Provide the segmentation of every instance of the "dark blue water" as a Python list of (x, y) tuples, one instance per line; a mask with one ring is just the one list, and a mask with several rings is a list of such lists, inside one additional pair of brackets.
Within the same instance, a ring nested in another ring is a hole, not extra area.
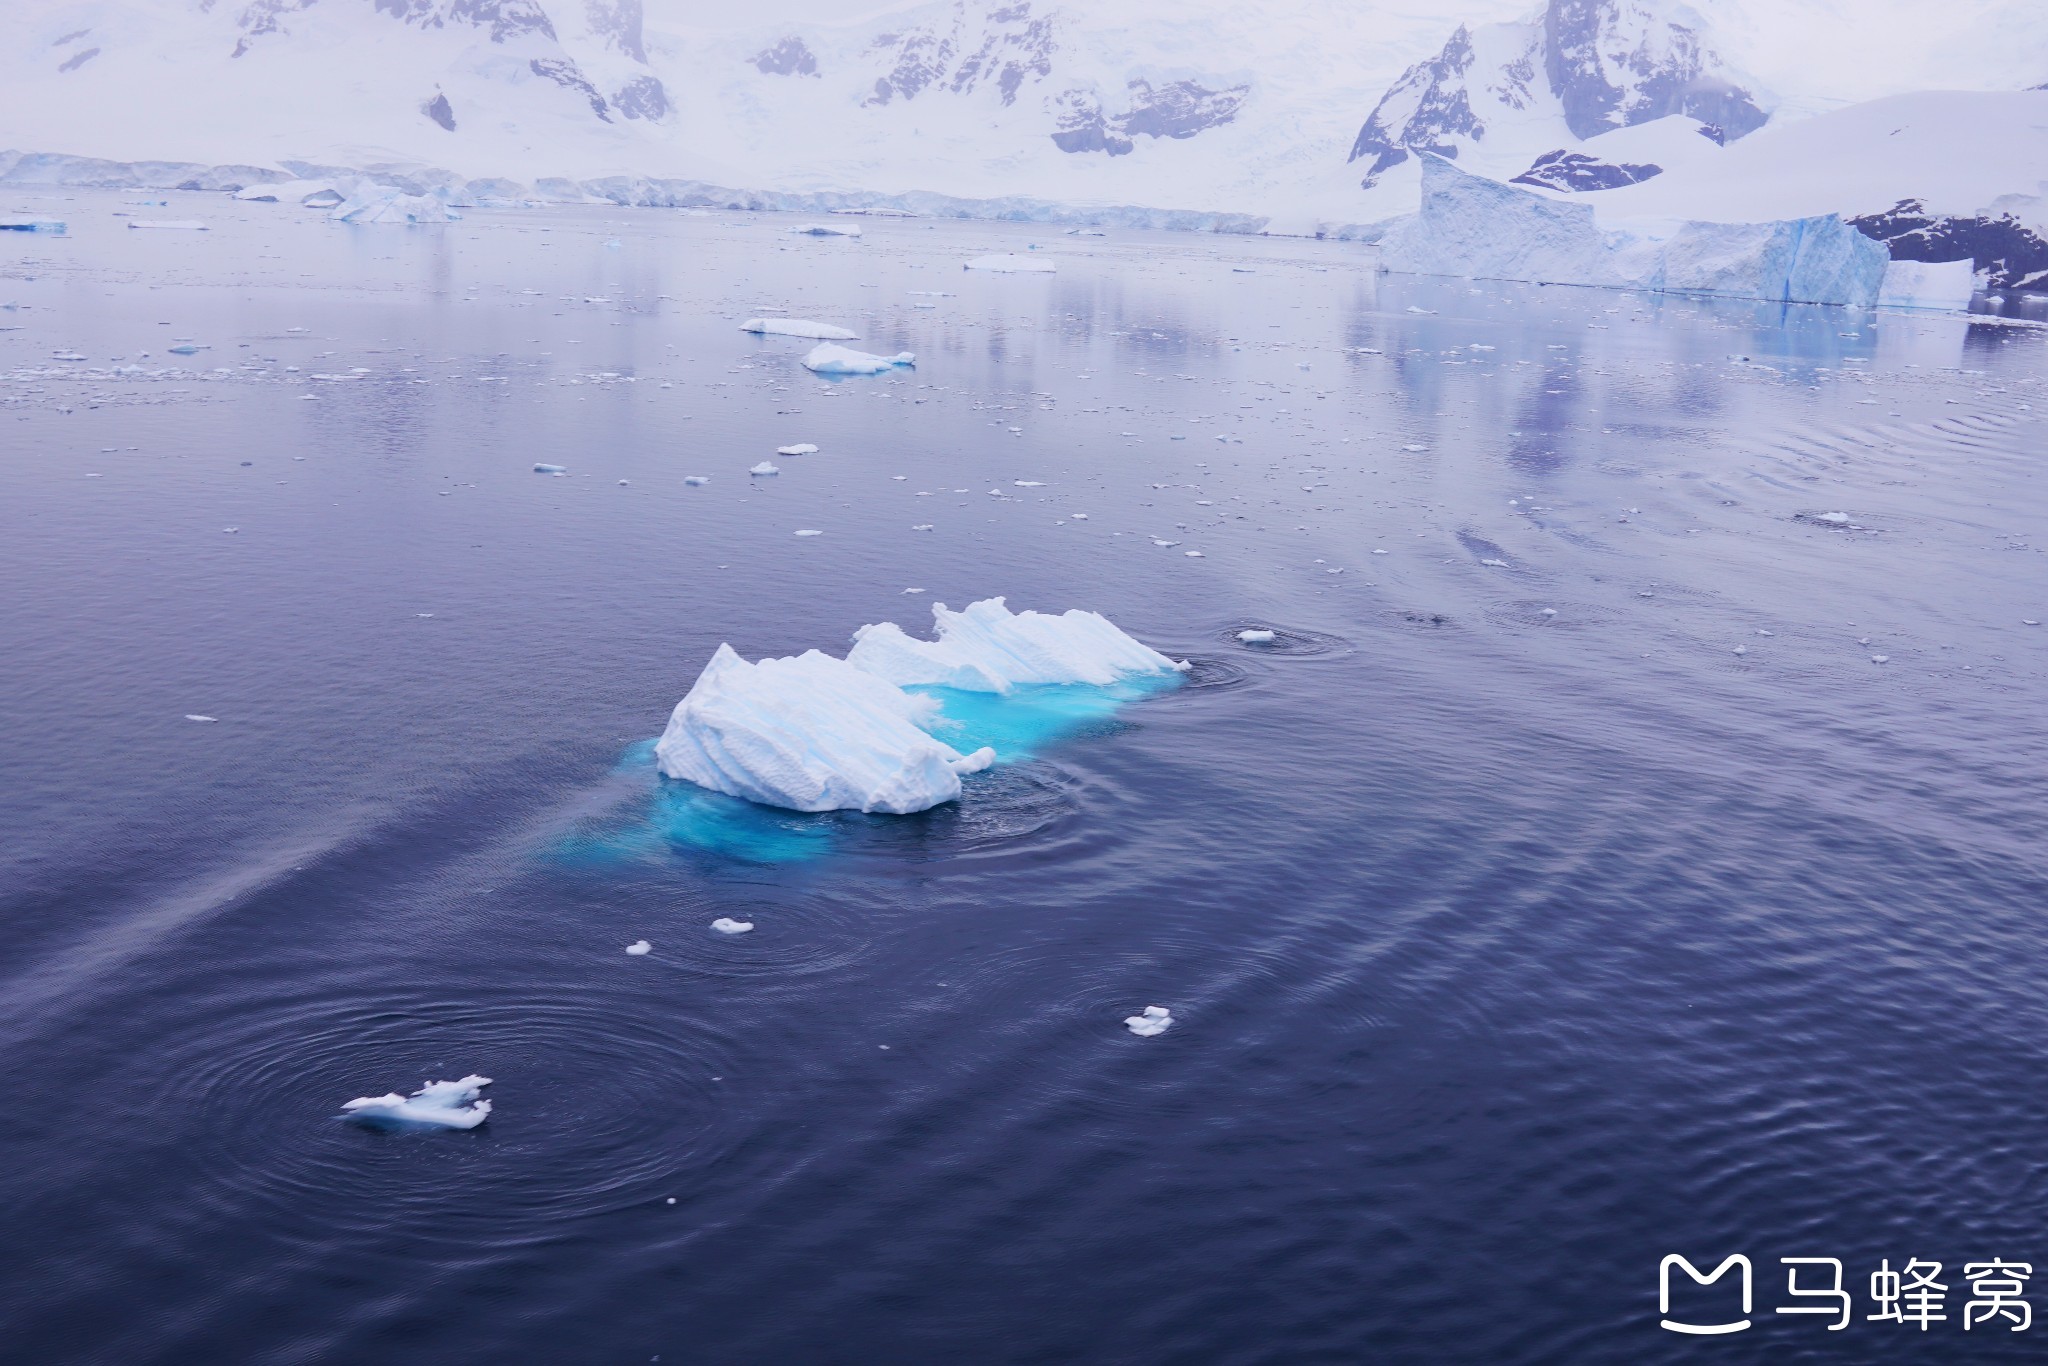
[[(0, 758), (0, 1360), (10, 1362), (1537, 1362), (2026, 1360), (2040, 1332), (1962, 1325), (1965, 1262), (2048, 1262), (2048, 707), (2044, 707), (2044, 343), (2037, 328), (1374, 276), (1352, 246), (1129, 234), (1085, 243), (1020, 227), (872, 222), (860, 243), (791, 239), (786, 220), (561, 209), (420, 230), (333, 227), (291, 210), (194, 196), (164, 214), (208, 218), (209, 234), (127, 233), (117, 194), (21, 204), (72, 220), (70, 237), (0, 242), (0, 680), (7, 712)], [(644, 748), (720, 641), (750, 656), (844, 647), (853, 628), (1002, 593), (1014, 608), (1090, 608), (1197, 668), (1183, 687), (1000, 733), (1020, 754), (923, 817), (762, 817), (656, 780)], [(494, 1078), (492, 1119), (471, 1133), (379, 1134), (336, 1121), (342, 1101), (474, 1071)], [(1659, 1329), (1658, 1261), (1755, 1262), (1754, 1327), (1714, 1341)], [(772, 309), (856, 326), (866, 350), (918, 352), (916, 371), (827, 386), (737, 322)], [(1871, 1270), (1941, 1260), (1949, 1317), (1925, 1330), (1866, 1320)], [(1856, 1322), (1782, 1315), (1785, 1256), (1841, 1258)], [(962, 259), (1037, 243), (1061, 263), (1053, 278), (965, 275)], [(1119, 1021), (1149, 1003), (1173, 1010), (1167, 1034), (1137, 1039)]]

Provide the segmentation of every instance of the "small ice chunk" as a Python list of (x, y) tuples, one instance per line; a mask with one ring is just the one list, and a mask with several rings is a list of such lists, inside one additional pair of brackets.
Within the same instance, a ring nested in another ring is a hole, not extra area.
[(811, 529), (799, 529), (793, 533), (799, 537), (815, 537), (824, 534), (821, 530)]
[(764, 335), (779, 335), (811, 339), (840, 341), (857, 339), (860, 334), (843, 327), (805, 319), (783, 318), (753, 318), (741, 324), (741, 330)]
[(999, 253), (976, 258), (965, 263), (964, 269), (1004, 273), (1053, 273), (1058, 268), (1052, 260), (1012, 253)]
[(643, 939), (626, 946), (625, 952), (629, 955), (640, 956), (650, 953), (652, 946), (650, 942)]
[(1874, 654), (1870, 657), (1873, 664), (1883, 664), (1889, 662), (1889, 656), (1881, 654)]
[(566, 467), (557, 464), (537, 463), (532, 467), (535, 473), (554, 475), (563, 475), (567, 473)]
[(856, 225), (845, 225), (814, 223), (801, 225), (790, 230), (793, 234), (821, 237), (835, 236), (839, 237), (858, 238), (862, 236), (862, 229)]
[(810, 443), (798, 443), (777, 448), (777, 454), (781, 456), (794, 456), (817, 453), (820, 447)]
[(1479, 562), (1485, 566), (1498, 567), (1505, 568), (1510, 567), (1506, 561), (1495, 558), (1484, 558)]
[(1819, 514), (1817, 520), (1834, 525), (1847, 524), (1850, 520), (1849, 514), (1839, 511)]
[(153, 220), (131, 219), (127, 226), (132, 229), (149, 229), (207, 231), (207, 225), (203, 222), (195, 220)]
[(1173, 1021), (1170, 1011), (1160, 1006), (1148, 1005), (1140, 1014), (1126, 1017), (1123, 1022), (1131, 1033), (1140, 1037), (1152, 1037), (1164, 1033)]
[(206, 723), (216, 723), (218, 719), (212, 716), (197, 714), (185, 714), (184, 719), (191, 722)]
[(709, 482), (709, 476), (693, 475), (685, 476), (683, 483), (688, 486), (701, 486)]
[(755, 927), (752, 922), (740, 921), (727, 917), (720, 917), (711, 922), (711, 928), (722, 934), (737, 935), (751, 932)]
[(1235, 636), (1239, 641), (1248, 644), (1265, 644), (1275, 642), (1276, 634), (1273, 630), (1254, 628), (1239, 631)]
[(409, 1098), (395, 1092), (379, 1097), (362, 1097), (347, 1102), (341, 1107), (348, 1119), (381, 1127), (402, 1127), (472, 1129), (483, 1123), (492, 1109), (492, 1101), (480, 1098), (482, 1088), (492, 1083), (490, 1078), (472, 1074), (457, 1081), (427, 1082)]
[(780, 472), (777, 467), (766, 461), (762, 461), (749, 469), (750, 475), (765, 476), (776, 475)]
[(915, 366), (915, 355), (907, 350), (889, 358), (850, 349), (827, 341), (812, 350), (801, 360), (804, 367), (815, 373), (829, 375), (860, 375), (881, 373), (894, 368)]

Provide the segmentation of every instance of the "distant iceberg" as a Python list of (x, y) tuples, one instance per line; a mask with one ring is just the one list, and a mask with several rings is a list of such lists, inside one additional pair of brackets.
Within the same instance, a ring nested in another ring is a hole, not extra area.
[(862, 230), (858, 225), (818, 224), (800, 225), (790, 230), (793, 234), (815, 236), (832, 236), (858, 238), (862, 236)]
[(840, 341), (857, 339), (859, 334), (846, 328), (810, 320), (786, 318), (753, 318), (741, 324), (741, 330), (757, 334), (790, 336), (803, 338)]
[(1889, 252), (1835, 215), (1756, 223), (1638, 220), (1601, 225), (1590, 204), (1559, 200), (1459, 170), (1444, 158), (1424, 153), (1421, 210), (1389, 227), (1381, 243), (1382, 268), (1400, 272), (1580, 285), (1867, 307), (1878, 300)]
[(1968, 257), (1959, 260), (1936, 263), (1894, 260), (1887, 267), (1877, 302), (1880, 307), (1934, 309), (1961, 311), (1967, 309), (1977, 287), (1974, 260)]
[(1025, 684), (1105, 686), (1138, 676), (1172, 677), (1188, 668), (1143, 645), (1094, 612), (1012, 614), (997, 597), (955, 613), (936, 603), (937, 641), (916, 640), (892, 623), (863, 626), (846, 660), (813, 650), (796, 657), (747, 662), (723, 644), (670, 717), (654, 752), (661, 774), (768, 806), (807, 812), (841, 810), (908, 815), (960, 797), (962, 776), (990, 767), (997, 755), (990, 746), (963, 753), (932, 733), (950, 724), (937, 698), (906, 690), (923, 684), (976, 693), (1004, 693)]
[(419, 224), (442, 223), (459, 220), (461, 215), (450, 208), (446, 200), (436, 194), (409, 194), (393, 186), (375, 185), (358, 190), (333, 208), (328, 217), (336, 221), (361, 224)]
[(863, 375), (880, 373), (898, 367), (906, 367), (915, 365), (915, 354), (905, 351), (891, 357), (880, 356), (855, 350), (827, 342), (813, 349), (801, 360), (804, 367), (816, 373), (828, 375)]
[(346, 1102), (342, 1107), (347, 1119), (380, 1127), (472, 1129), (483, 1123), (493, 1108), (491, 1100), (479, 1098), (483, 1087), (491, 1084), (490, 1078), (472, 1074), (459, 1080), (426, 1083), (409, 1098), (395, 1092), (379, 1097), (363, 1097)]
[(1011, 613), (1000, 596), (978, 602), (959, 612), (933, 604), (937, 641), (917, 640), (892, 622), (865, 626), (856, 632), (847, 663), (899, 686), (934, 685), (976, 692), (1004, 693), (1021, 684), (1088, 684), (1102, 687), (1132, 675), (1184, 671), (1189, 667), (1143, 645), (1097, 613), (1076, 609), (1057, 616), (1033, 612)]
[(305, 179), (248, 186), (234, 194), (235, 200), (247, 202), (271, 202), (295, 204), (307, 207), (332, 207), (340, 204), (348, 197), (334, 181)]
[(1056, 263), (1049, 259), (1013, 253), (999, 253), (976, 258), (965, 263), (963, 269), (1003, 273), (1054, 273), (1057, 268)]

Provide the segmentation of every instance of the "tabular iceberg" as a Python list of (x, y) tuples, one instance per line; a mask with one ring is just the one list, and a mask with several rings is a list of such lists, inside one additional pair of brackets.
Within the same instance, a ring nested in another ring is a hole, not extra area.
[(898, 367), (915, 366), (915, 354), (906, 351), (890, 357), (879, 356), (826, 342), (813, 349), (801, 360), (804, 367), (816, 373), (830, 375), (863, 375), (880, 373)]
[(654, 751), (661, 774), (765, 805), (806, 812), (845, 810), (898, 814), (919, 812), (961, 796), (961, 776), (990, 767), (997, 755), (988, 746), (963, 754), (931, 733), (946, 722), (939, 700), (905, 690), (931, 684), (973, 692), (1002, 693), (1026, 684), (1111, 684), (1131, 676), (1169, 674), (1189, 668), (1143, 645), (1094, 612), (1013, 614), (995, 597), (956, 613), (935, 604), (938, 641), (917, 641), (892, 623), (863, 626), (846, 660), (813, 650), (799, 656), (749, 663), (723, 644), (673, 713)]
[(1883, 307), (1938, 309), (1959, 311), (1967, 309), (1976, 288), (1975, 261), (1967, 257), (1959, 260), (1935, 263), (1915, 261), (1892, 261), (1887, 268), (1877, 303)]
[(1716, 223), (1676, 220), (1637, 220), (1601, 226), (1591, 205), (1561, 201), (1461, 171), (1440, 156), (1422, 154), (1422, 208), (1390, 229), (1381, 243), (1381, 266), (1403, 272), (1680, 292), (1867, 307), (1878, 299), (1890, 253), (1835, 215), (1757, 223)]
[(723, 644), (677, 707), (654, 751), (662, 774), (763, 804), (801, 811), (857, 810), (901, 815), (923, 810), (960, 796), (960, 776), (987, 767), (995, 755), (988, 748), (964, 756), (920, 727), (937, 713), (937, 703), (908, 693), (844, 661), (813, 650), (796, 657), (747, 662)]
[(753, 318), (741, 324), (741, 330), (763, 335), (780, 335), (804, 338), (836, 341), (857, 339), (858, 333), (842, 327), (804, 319), (780, 318)]
[(1027, 684), (1088, 684), (1103, 686), (1132, 675), (1185, 671), (1188, 667), (1142, 644), (1096, 613), (1075, 609), (1060, 615), (1008, 611), (1004, 598), (996, 596), (954, 613), (941, 603), (932, 607), (938, 640), (926, 641), (910, 636), (893, 622), (861, 627), (846, 662), (899, 686), (934, 685), (969, 691), (1002, 693)]
[(479, 1099), (482, 1087), (491, 1084), (491, 1079), (473, 1074), (459, 1080), (427, 1083), (409, 1098), (393, 1092), (381, 1097), (363, 1097), (346, 1102), (342, 1107), (346, 1118), (378, 1126), (462, 1129), (472, 1129), (483, 1123), (493, 1108), (490, 1099)]

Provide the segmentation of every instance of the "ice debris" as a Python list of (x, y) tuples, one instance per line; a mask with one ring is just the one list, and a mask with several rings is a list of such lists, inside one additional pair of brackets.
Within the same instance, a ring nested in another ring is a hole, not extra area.
[(809, 320), (779, 318), (753, 318), (741, 324), (741, 330), (757, 334), (788, 336), (824, 340), (856, 340), (859, 334), (846, 328)]
[(535, 473), (554, 475), (563, 475), (567, 473), (566, 467), (557, 464), (537, 463), (532, 467)]
[(779, 469), (767, 461), (763, 461), (750, 468), (749, 473), (758, 476), (770, 476), (779, 474)]
[(9, 217), (0, 219), (0, 231), (11, 231), (41, 233), (53, 235), (66, 235), (67, 225), (63, 221), (51, 219)]
[(132, 229), (153, 229), (203, 231), (208, 230), (206, 223), (195, 220), (153, 220), (131, 219), (127, 226)]
[(1171, 1012), (1166, 1008), (1149, 1004), (1140, 1014), (1126, 1017), (1123, 1022), (1131, 1033), (1140, 1037), (1154, 1037), (1166, 1031), (1172, 1023)]
[(1272, 643), (1276, 638), (1276, 633), (1269, 629), (1245, 629), (1236, 633), (1236, 639), (1247, 644), (1263, 644)]
[(874, 355), (826, 342), (813, 349), (801, 360), (804, 367), (816, 373), (831, 375), (860, 375), (880, 373), (898, 367), (915, 366), (915, 354), (907, 351), (888, 357)]
[(693, 475), (685, 476), (683, 481), (686, 486), (701, 486), (709, 482), (709, 476)]
[(379, 1097), (362, 1097), (347, 1102), (341, 1107), (348, 1119), (381, 1127), (403, 1127), (472, 1129), (483, 1123), (492, 1109), (492, 1101), (480, 1098), (482, 1088), (492, 1083), (490, 1078), (472, 1074), (457, 1081), (428, 1082), (408, 1098), (395, 1092)]
[(855, 225), (814, 224), (800, 225), (790, 230), (793, 234), (822, 237), (835, 236), (839, 237), (858, 238), (862, 236), (862, 229)]
[(726, 917), (720, 917), (711, 922), (711, 928), (719, 933), (727, 935), (737, 935), (751, 932), (755, 927), (752, 922), (741, 921)]
[(810, 443), (798, 443), (777, 448), (777, 454), (781, 456), (793, 456), (818, 453), (819, 447)]
[(965, 263), (964, 269), (1004, 273), (1053, 273), (1058, 268), (1052, 260), (1011, 253), (997, 253), (976, 258)]
[(643, 939), (626, 946), (625, 951), (628, 955), (642, 956), (651, 952), (652, 946), (650, 942)]

